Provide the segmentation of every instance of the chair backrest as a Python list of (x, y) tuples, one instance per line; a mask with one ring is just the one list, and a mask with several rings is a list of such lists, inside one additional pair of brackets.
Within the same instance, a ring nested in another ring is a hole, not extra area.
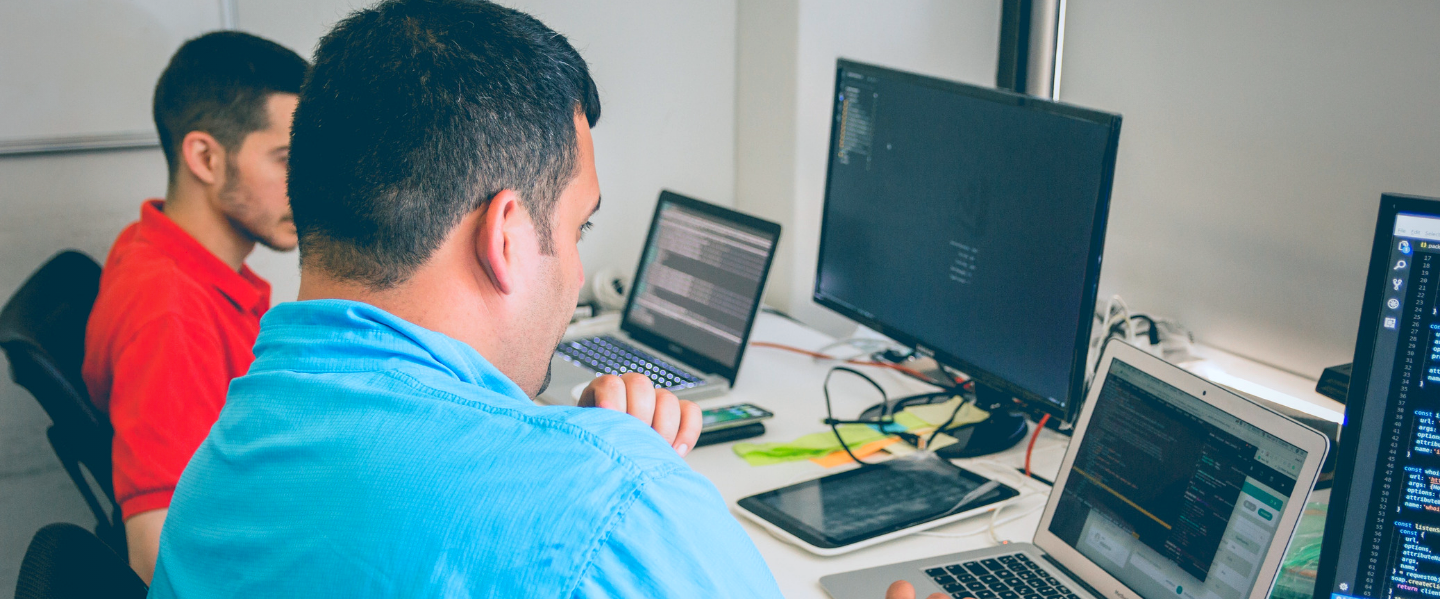
[(28, 547), (21, 565), (15, 593), (16, 599), (57, 599), (80, 598), (134, 599), (144, 598), (148, 590), (144, 583), (119, 555), (92, 533), (74, 524), (57, 523), (45, 526), (36, 533)]
[(104, 527), (119, 527), (119, 514), (112, 508), (110, 517), (90, 498), (88, 485), (74, 464), (84, 464), (115, 508), (111, 463), (111, 441), (114, 434), (107, 416), (98, 410), (91, 401), (81, 376), (86, 325), (99, 289), (100, 265), (80, 251), (66, 250), (51, 258), (22, 285), (0, 311), (0, 347), (6, 354), (14, 381), (30, 392), (54, 422), (49, 434), (52, 445)]
[[(53, 257), (32, 275), (16, 292), (0, 312), (0, 343), (11, 360), (14, 379), (33, 393), (57, 425), (96, 428), (109, 420), (91, 404), (81, 376), (86, 322), (98, 294), (100, 266), (80, 251), (66, 250)], [(18, 368), (16, 357), (22, 362), (33, 361), (35, 370)]]

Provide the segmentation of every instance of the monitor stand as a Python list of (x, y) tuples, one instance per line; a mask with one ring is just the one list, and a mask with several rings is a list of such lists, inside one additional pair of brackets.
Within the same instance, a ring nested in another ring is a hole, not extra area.
[(935, 450), (938, 456), (949, 459), (973, 457), (995, 453), (1011, 448), (1024, 439), (1029, 431), (1024, 414), (1016, 409), (1011, 394), (983, 384), (975, 383), (976, 405), (989, 412), (989, 418), (974, 424), (950, 429), (945, 432), (957, 439), (957, 443)]

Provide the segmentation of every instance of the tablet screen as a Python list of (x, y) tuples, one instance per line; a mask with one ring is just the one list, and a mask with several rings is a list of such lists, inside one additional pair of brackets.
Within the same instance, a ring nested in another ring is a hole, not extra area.
[(988, 481), (984, 477), (960, 468), (931, 454), (916, 455), (804, 482), (741, 499), (739, 505), (817, 547), (830, 548), (841, 547), (1014, 497), (1019, 493), (1004, 484), (962, 506), (956, 506), (966, 495)]

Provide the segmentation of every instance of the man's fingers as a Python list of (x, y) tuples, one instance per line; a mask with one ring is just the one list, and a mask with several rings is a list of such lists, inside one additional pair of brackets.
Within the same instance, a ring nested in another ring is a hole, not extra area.
[(680, 425), (682, 413), (679, 401), (671, 392), (664, 390), (656, 390), (654, 417), (652, 427), (670, 446), (675, 447), (676, 436)]
[(607, 374), (596, 378), (583, 391), (578, 405), (582, 407), (598, 407), (623, 412), (627, 411), (626, 386), (620, 377), (611, 374)]
[(652, 426), (655, 409), (656, 393), (653, 384), (647, 376), (637, 373), (627, 373), (619, 377), (623, 380), (626, 398), (626, 406), (624, 410), (647, 425)]
[(678, 401), (681, 412), (679, 427), (673, 445), (682, 458), (694, 448), (703, 424), (703, 414), (698, 405), (690, 401)]
[(607, 374), (596, 378), (583, 391), (578, 405), (582, 407), (598, 407), (628, 413), (652, 428), (683, 457), (694, 447), (703, 424), (703, 416), (699, 407), (692, 402), (679, 400), (669, 391), (655, 389), (649, 378), (637, 373), (627, 373), (620, 376)]
[(915, 599), (915, 591), (912, 585), (906, 581), (902, 580), (898, 580), (890, 585), (887, 590), (885, 595), (885, 599)]

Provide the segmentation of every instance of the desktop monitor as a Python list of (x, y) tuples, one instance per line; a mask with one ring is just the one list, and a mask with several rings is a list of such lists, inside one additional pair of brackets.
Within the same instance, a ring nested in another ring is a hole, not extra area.
[(841, 60), (837, 68), (828, 171), (814, 301), (972, 376), (982, 407), (1004, 405), (1016, 397), (1030, 411), (1051, 413), (1064, 422), (1073, 421), (1083, 397), (1087, 360), (1121, 117), (1028, 96)]
[(1387, 194), (1382, 197), (1369, 266), (1346, 405), (1345, 420), (1336, 459), (1335, 485), (1331, 491), (1314, 597), (1334, 599), (1425, 597), (1440, 596), (1440, 426), (1440, 306), (1437, 302), (1440, 279), (1440, 200)]

